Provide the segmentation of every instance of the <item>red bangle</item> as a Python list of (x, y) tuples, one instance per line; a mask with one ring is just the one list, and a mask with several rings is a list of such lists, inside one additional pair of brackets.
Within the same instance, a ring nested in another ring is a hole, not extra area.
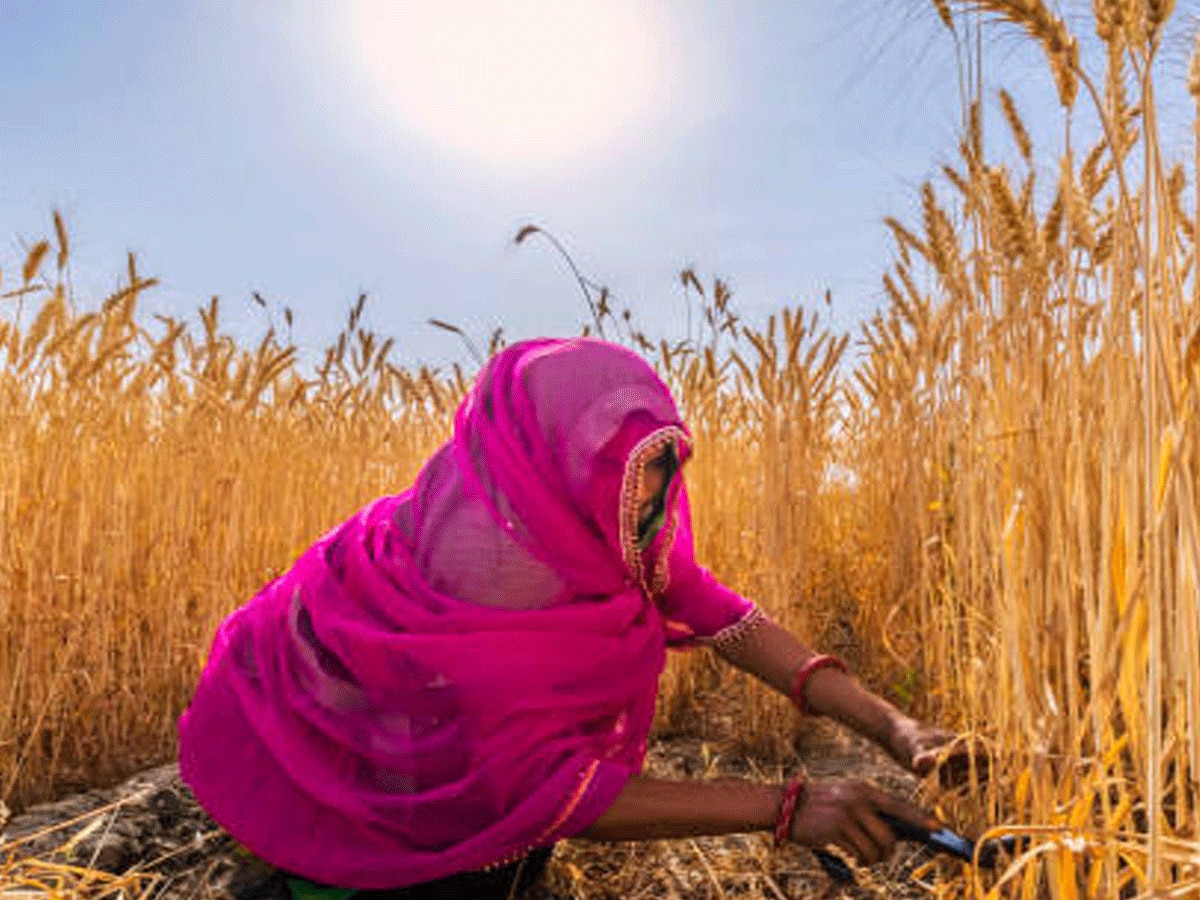
[(775, 828), (774, 842), (776, 848), (782, 846), (790, 837), (798, 806), (806, 784), (806, 777), (803, 773), (795, 775), (788, 783), (778, 813)]
[(831, 655), (818, 655), (811, 658), (803, 664), (795, 674), (791, 694), (791, 699), (800, 712), (805, 715), (813, 715), (804, 693), (807, 682), (816, 671), (823, 668), (834, 668), (844, 673), (848, 671), (846, 664), (838, 657)]

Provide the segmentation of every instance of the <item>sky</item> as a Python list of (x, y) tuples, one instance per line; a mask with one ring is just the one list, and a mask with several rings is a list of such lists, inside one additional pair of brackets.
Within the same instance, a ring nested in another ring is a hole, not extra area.
[[(441, 4), (395, 2), (0, 0), (0, 268), (9, 287), (29, 242), (51, 234), (51, 210), (62, 211), (72, 238), (71, 281), (84, 306), (116, 287), (130, 250), (161, 284), (146, 297), (146, 310), (184, 316), (218, 294), (228, 329), (247, 339), (261, 334), (267, 320), (251, 292), (295, 312), (294, 338), (309, 360), (336, 334), (357, 294), (368, 292), (367, 326), (396, 339), (398, 360), (442, 362), (464, 357), (458, 340), (426, 324), (436, 316), (481, 337), (502, 324), (510, 338), (576, 333), (587, 312), (570, 272), (544, 241), (512, 242), (520, 227), (535, 223), (558, 237), (588, 277), (609, 287), (653, 335), (682, 336), (685, 307), (678, 274), (685, 267), (729, 281), (744, 318), (755, 323), (788, 304), (820, 310), (837, 329), (852, 329), (881, 304), (880, 278), (892, 250), (882, 217), (916, 218), (919, 185), (952, 158), (960, 116), (953, 44), (924, 0), (746, 0), (445, 0)], [(1038, 138), (1056, 133), (1059, 113), (1045, 65), (1014, 36), (1001, 34), (987, 43)]]

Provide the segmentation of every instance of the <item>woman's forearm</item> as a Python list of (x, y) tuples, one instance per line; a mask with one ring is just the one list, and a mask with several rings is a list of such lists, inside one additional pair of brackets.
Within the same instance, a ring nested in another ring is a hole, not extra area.
[[(804, 691), (807, 704), (813, 712), (832, 717), (886, 747), (898, 724), (907, 717), (882, 698), (870, 692), (855, 679), (830, 667), (817, 670), (808, 680)], [(721, 650), (721, 654), (733, 665), (753, 675), (785, 695), (790, 695), (795, 674), (802, 664), (817, 654), (795, 636), (778, 624), (768, 620), (749, 632), (739, 643)]]
[(866, 689), (857, 679), (833, 669), (820, 669), (810, 677), (805, 692), (808, 705), (813, 712), (833, 718), (887, 747), (899, 723), (908, 718), (887, 701)]
[(774, 826), (782, 798), (782, 788), (738, 780), (698, 781), (672, 781), (635, 776), (604, 815), (578, 837), (601, 841), (662, 839), (771, 830)]

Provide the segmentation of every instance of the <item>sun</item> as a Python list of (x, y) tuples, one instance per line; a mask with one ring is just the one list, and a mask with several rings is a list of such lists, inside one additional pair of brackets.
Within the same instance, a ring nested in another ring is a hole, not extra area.
[(349, 8), (350, 44), (376, 98), (408, 130), (447, 149), (487, 163), (540, 170), (597, 156), (652, 132), (670, 102), (676, 75), (667, 51), (669, 37), (661, 7), (643, 0), (384, 0), (366, 1)]

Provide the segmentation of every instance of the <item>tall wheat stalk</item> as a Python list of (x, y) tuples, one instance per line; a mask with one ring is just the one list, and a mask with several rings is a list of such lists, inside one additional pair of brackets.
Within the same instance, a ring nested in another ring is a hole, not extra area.
[[(1180, 897), (1200, 893), (1197, 682), (1200, 678), (1200, 568), (1197, 421), (1200, 312), (1195, 299), (1196, 222), (1180, 199), (1189, 172), (1162, 159), (1154, 92), (1156, 52), (1172, 5), (1096, 2), (1096, 26), (1106, 48), (1104, 88), (1087, 74), (1067, 27), (1040, 2), (963, 3), (1020, 29), (1044, 48), (1065, 109), (1073, 107), (1080, 84), (1101, 119), (1102, 140), (1077, 164), (1069, 132), (1053, 203), (1038, 209), (1030, 138), (1010, 97), (997, 98), (1021, 158), (1016, 170), (987, 161), (982, 139), (969, 128), (962, 145), (962, 167), (945, 173), (954, 195), (944, 206), (933, 185), (925, 189), (923, 229), (894, 224), (899, 260), (885, 283), (891, 304), (865, 331), (869, 354), (856, 378), (872, 401), (857, 422), (858, 470), (869, 482), (860, 498), (867, 517), (881, 501), (898, 508), (879, 542), (890, 545), (893, 581), (869, 616), (876, 629), (888, 626), (906, 664), (928, 675), (928, 707), (996, 748), (998, 778), (959, 798), (942, 798), (963, 817), (1029, 827), (1037, 849), (980, 896), (1148, 896), (1171, 887)], [(1141, 93), (1134, 108), (1123, 95), (1129, 72)]]

